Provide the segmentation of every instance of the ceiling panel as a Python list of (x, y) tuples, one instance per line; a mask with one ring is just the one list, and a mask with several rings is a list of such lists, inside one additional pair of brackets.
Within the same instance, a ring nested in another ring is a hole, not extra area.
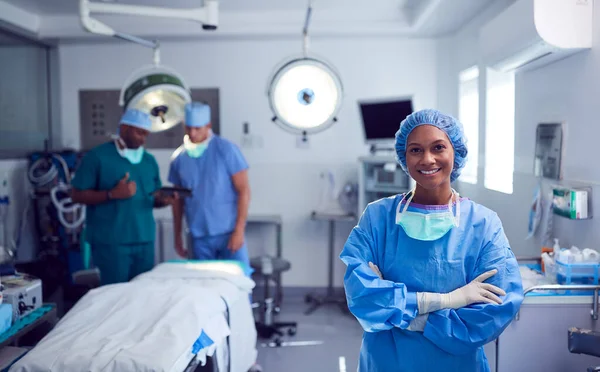
[(37, 44), (25, 38), (10, 33), (4, 32), (0, 29), (0, 47), (13, 46), (37, 46)]
[[(307, 8), (308, 0), (219, 0), (219, 8), (224, 11), (257, 11), (280, 10), (303, 10)], [(379, 11), (383, 12), (392, 9), (400, 12), (406, 0), (373, 0), (369, 1), (361, 0), (313, 0), (313, 8), (318, 9), (329, 9), (334, 8), (342, 10), (345, 8), (361, 9), (367, 11)], [(3, 0), (25, 10), (41, 14), (76, 14), (78, 10), (79, 1), (75, 0)], [(116, 0), (114, 1), (104, 1), (108, 3), (119, 3), (136, 5), (159, 6), (164, 7), (166, 3), (164, 0)], [(203, 0), (168, 0), (169, 7), (178, 8), (187, 8), (199, 6), (203, 4)], [(95, 0), (95, 2), (102, 2), (99, 0)]]
[[(415, 30), (405, 29), (413, 36), (425, 36), (432, 37), (455, 31), (489, 5), (494, 0), (312, 0), (314, 10), (312, 26), (316, 29), (320, 27), (344, 27), (346, 31), (351, 31), (355, 26), (376, 27), (383, 29), (389, 25), (390, 29), (404, 27), (415, 23), (420, 26)], [(304, 15), (309, 0), (219, 0), (219, 6), (223, 22), (234, 19), (241, 25), (260, 22), (263, 28), (291, 21), (303, 23)], [(10, 3), (23, 9), (40, 15), (43, 23), (44, 16), (57, 16), (64, 15), (77, 17), (79, 0), (0, 0)], [(110, 0), (105, 2), (153, 6), (167, 6), (177, 8), (188, 8), (202, 5), (204, 0), (121, 0)], [(145, 20), (129, 16), (128, 22), (142, 24)], [(109, 16), (96, 15), (100, 19), (104, 19), (111, 24)], [(422, 14), (428, 14), (421, 22), (417, 22)]]
[(491, 5), (492, 2), (497, 0), (451, 0), (451, 2), (445, 1), (441, 1), (437, 9), (423, 25), (418, 33), (423, 36), (442, 36), (446, 34), (453, 33), (460, 29), (463, 25), (467, 23), (484, 10)]

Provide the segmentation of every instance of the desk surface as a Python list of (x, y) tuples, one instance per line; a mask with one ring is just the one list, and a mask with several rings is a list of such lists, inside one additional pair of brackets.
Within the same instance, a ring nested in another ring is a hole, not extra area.
[(46, 322), (57, 322), (57, 314), (56, 305), (52, 303), (42, 305), (42, 308), (35, 310), (30, 314), (26, 316), (22, 319), (17, 321), (5, 332), (0, 335), (0, 347), (6, 346), (11, 344), (16, 340), (24, 336), (37, 327)]
[(349, 215), (331, 214), (316, 212), (312, 212), (311, 217), (311, 219), (316, 220), (338, 221), (356, 221), (356, 217), (353, 215)]
[(259, 223), (276, 224), (281, 225), (282, 223), (282, 219), (280, 215), (254, 214), (250, 214), (247, 219), (248, 224), (249, 223)]

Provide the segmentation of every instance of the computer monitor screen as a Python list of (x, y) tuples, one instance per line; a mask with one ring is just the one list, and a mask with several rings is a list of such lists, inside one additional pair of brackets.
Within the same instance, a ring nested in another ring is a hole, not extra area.
[(382, 142), (393, 140), (402, 120), (413, 112), (413, 108), (412, 99), (401, 99), (399, 100), (360, 101), (359, 104), (365, 137), (367, 143)]

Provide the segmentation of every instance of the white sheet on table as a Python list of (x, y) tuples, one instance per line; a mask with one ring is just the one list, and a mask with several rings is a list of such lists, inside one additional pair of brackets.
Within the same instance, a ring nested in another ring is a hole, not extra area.
[[(182, 264), (162, 264), (151, 272), (141, 275), (132, 282), (102, 287), (89, 292), (76, 305), (38, 345), (11, 368), (11, 372), (60, 371), (145, 371), (152, 372), (181, 371), (192, 358), (191, 347), (209, 322), (223, 317), (225, 306), (222, 295), (232, 311), (232, 305), (239, 304), (251, 310), (247, 295), (254, 284), (250, 279), (230, 274), (186, 269)], [(219, 335), (213, 330), (209, 336), (218, 342), (228, 336), (230, 330), (221, 328), (223, 332)], [(254, 332), (254, 346), (256, 339), (253, 324), (239, 325), (250, 333)], [(246, 313), (243, 308), (233, 312)]]
[[(231, 362), (230, 371), (248, 371), (256, 361), (257, 355), (256, 344), (257, 336), (252, 308), (247, 295), (240, 295), (240, 291), (250, 293), (254, 287), (255, 283), (245, 276), (233, 275), (226, 272), (221, 272), (206, 270), (197, 270), (194, 264), (170, 263), (162, 263), (150, 272), (138, 276), (135, 280), (172, 280), (173, 276), (179, 280), (193, 282), (197, 285), (208, 286), (212, 288), (216, 288), (226, 301), (229, 309), (229, 321), (231, 333), (229, 337), (230, 350), (223, 348), (217, 350), (217, 359), (220, 366), (224, 366), (224, 359), (229, 358)], [(206, 358), (201, 351), (199, 355), (201, 360)], [(225, 340), (218, 341), (211, 336), (213, 340), (219, 344)], [(182, 272), (181, 267), (188, 268)]]
[[(522, 280), (522, 284), (524, 289), (528, 289), (534, 286), (549, 284), (553, 284), (552, 282), (552, 278), (544, 275), (540, 273), (536, 270), (524, 266), (519, 267)], [(535, 290), (533, 292), (538, 293), (542, 293), (545, 291), (539, 291)], [(548, 293), (547, 291), (544, 293)]]

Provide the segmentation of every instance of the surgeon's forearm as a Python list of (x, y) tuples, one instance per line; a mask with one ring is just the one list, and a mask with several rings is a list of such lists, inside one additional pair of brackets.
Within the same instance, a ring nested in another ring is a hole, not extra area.
[(87, 205), (96, 205), (104, 203), (110, 200), (107, 189), (103, 191), (93, 190), (82, 190), (72, 189), (71, 194), (72, 201), (75, 203)]
[(245, 230), (248, 214), (249, 205), (250, 201), (250, 189), (251, 188), (247, 187), (239, 192), (238, 197), (238, 208), (235, 230), (235, 231), (242, 232)]
[(183, 200), (177, 200), (179, 201), (175, 201), (172, 205), (173, 218), (174, 226), (174, 232), (175, 236), (181, 236), (182, 230), (183, 208)]

